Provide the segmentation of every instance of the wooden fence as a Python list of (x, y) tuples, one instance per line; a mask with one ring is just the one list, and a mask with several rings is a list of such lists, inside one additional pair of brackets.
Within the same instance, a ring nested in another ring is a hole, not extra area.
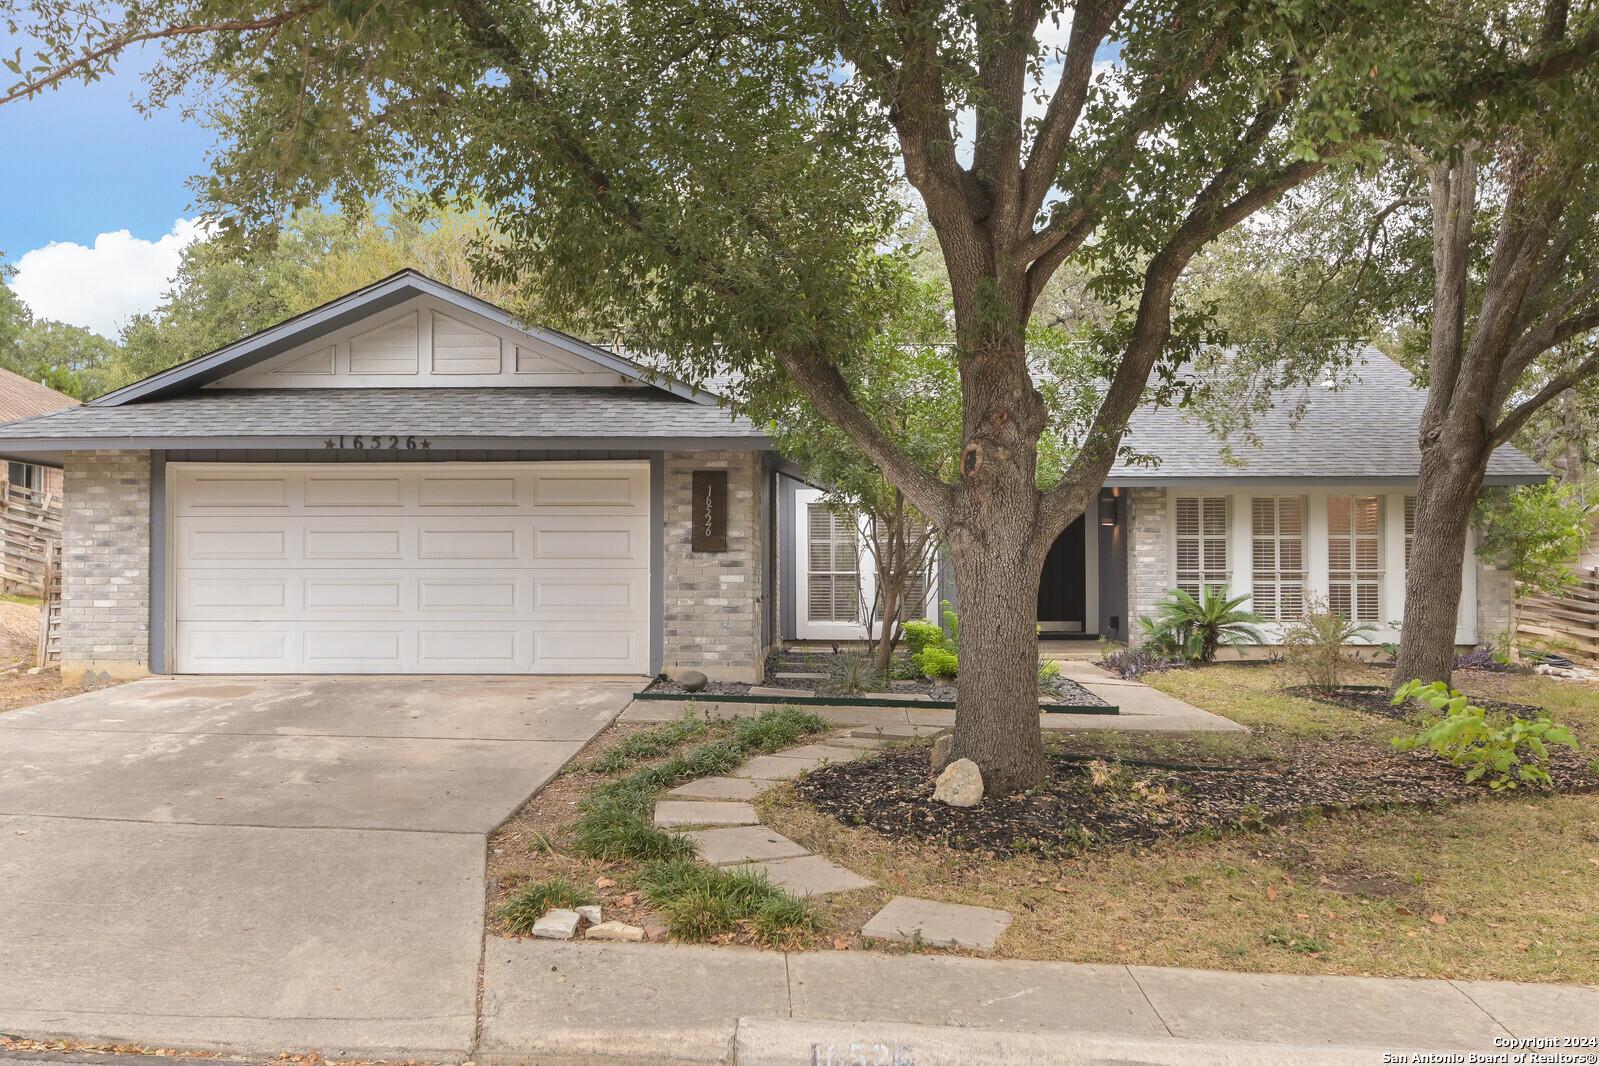
[(43, 595), (48, 555), (52, 545), (60, 545), (62, 524), (62, 508), (60, 495), (11, 485), (7, 487), (3, 503), (0, 507), (0, 590), (7, 594)]
[(1566, 589), (1561, 597), (1537, 595), (1520, 597), (1517, 636), (1523, 644), (1542, 645), (1573, 658), (1599, 662), (1599, 573), (1592, 564), (1578, 567), (1578, 582)]
[(61, 548), (59, 539), (50, 543), (46, 551), (41, 593), (43, 601), (41, 609), (40, 630), (35, 663), (42, 667), (60, 665), (61, 589)]

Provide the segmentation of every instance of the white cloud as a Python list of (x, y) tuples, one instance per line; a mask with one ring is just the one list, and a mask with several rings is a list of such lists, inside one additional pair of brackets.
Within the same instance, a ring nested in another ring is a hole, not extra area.
[(84, 327), (114, 340), (131, 315), (156, 309), (177, 272), (184, 247), (203, 236), (203, 227), (198, 220), (178, 219), (169, 233), (153, 241), (133, 237), (127, 229), (98, 235), (92, 248), (69, 242), (53, 243), (20, 256), (10, 288), (27, 304), (36, 317), (57, 320)]

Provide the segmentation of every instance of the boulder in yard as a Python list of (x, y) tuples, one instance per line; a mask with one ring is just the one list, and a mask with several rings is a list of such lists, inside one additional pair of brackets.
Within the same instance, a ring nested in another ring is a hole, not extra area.
[(953, 741), (953, 736), (949, 733), (935, 739), (932, 749), (930, 763), (933, 774), (939, 774), (949, 765)]
[(701, 692), (707, 687), (709, 678), (703, 672), (696, 670), (689, 670), (682, 673), (677, 679), (679, 684), (688, 692)]
[(979, 767), (972, 760), (963, 758), (950, 763), (937, 777), (933, 800), (957, 807), (973, 807), (982, 800), (984, 787)]

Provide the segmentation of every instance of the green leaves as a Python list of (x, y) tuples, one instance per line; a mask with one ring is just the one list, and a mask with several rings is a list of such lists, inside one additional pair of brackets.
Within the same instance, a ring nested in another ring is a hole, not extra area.
[(1549, 757), (1548, 745), (1560, 743), (1577, 749), (1577, 742), (1569, 730), (1554, 723), (1546, 714), (1530, 720), (1502, 713), (1488, 714), (1482, 707), (1470, 705), (1464, 695), (1441, 682), (1427, 684), (1413, 679), (1396, 691), (1393, 702), (1397, 705), (1414, 697), (1444, 715), (1416, 735), (1394, 738), (1393, 745), (1402, 751), (1425, 747), (1449, 759), (1454, 765), (1467, 767), (1466, 782), (1474, 782), (1491, 774), (1489, 785), (1495, 791), (1517, 788), (1521, 783), (1547, 788), (1553, 783), (1545, 767)]
[(1183, 589), (1173, 589), (1158, 605), (1156, 619), (1140, 618), (1139, 623), (1145, 634), (1145, 641), (1159, 653), (1181, 657), (1190, 662), (1211, 662), (1221, 645), (1236, 647), (1264, 643), (1264, 637), (1256, 626), (1263, 619), (1239, 608), (1251, 598), (1247, 595), (1229, 598), (1225, 586), (1205, 586), (1199, 600)]

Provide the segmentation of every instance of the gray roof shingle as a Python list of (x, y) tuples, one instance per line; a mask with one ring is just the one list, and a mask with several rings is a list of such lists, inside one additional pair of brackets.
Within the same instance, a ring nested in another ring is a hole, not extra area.
[(652, 388), (487, 387), (481, 388), (204, 389), (171, 398), (111, 406), (86, 405), (23, 419), (0, 427), (0, 451), (39, 451), (73, 442), (98, 441), (102, 447), (138, 447), (137, 441), (240, 439), (251, 442), (312, 439), (343, 434), (415, 435), (458, 442), (466, 448), (474, 441), (636, 441), (661, 439), (743, 441), (756, 448), (767, 444), (762, 428), (721, 408), (695, 403)]
[[(1229, 464), (1224, 458), (1222, 442), (1180, 408), (1142, 409), (1133, 417), (1124, 442), (1139, 452), (1160, 456), (1160, 464), (1151, 468), (1118, 463), (1110, 475), (1110, 484), (1126, 485), (1237, 479), (1269, 479), (1281, 481), (1415, 481), (1420, 465), (1418, 430), (1426, 398), (1408, 371), (1374, 349), (1365, 349), (1354, 371), (1358, 381), (1340, 390), (1316, 387), (1285, 394), (1253, 427), (1261, 445), (1252, 445), (1240, 438), (1233, 439), (1233, 457), (1246, 465)], [(1545, 480), (1549, 474), (1515, 447), (1504, 446), (1495, 451), (1488, 466), (1488, 483), (1522, 483)], [(1309, 403), (1296, 425), (1292, 412), (1302, 399)]]

